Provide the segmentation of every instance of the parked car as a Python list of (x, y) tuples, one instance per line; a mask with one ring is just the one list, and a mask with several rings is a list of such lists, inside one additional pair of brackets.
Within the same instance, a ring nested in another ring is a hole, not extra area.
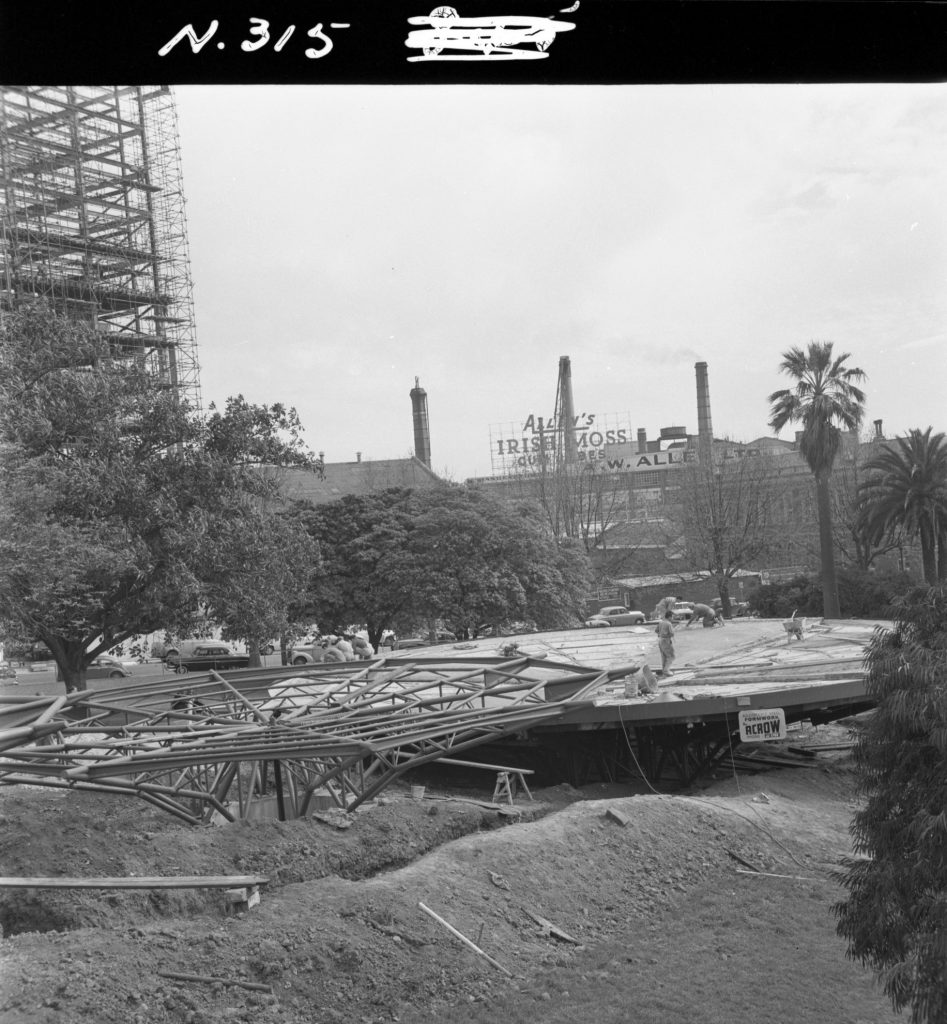
[(623, 606), (608, 606), (602, 608), (587, 619), (584, 623), (586, 627), (598, 627), (632, 625), (641, 625), (647, 620), (644, 613), (636, 610), (632, 611)]
[(692, 602), (679, 602), (672, 608), (672, 620), (676, 622), (688, 621), (693, 617), (694, 605)]
[(304, 642), (292, 646), (288, 651), (288, 663), (297, 666), (319, 663), (323, 661), (325, 648), (319, 642), (309, 643)]
[(523, 620), (507, 620), (500, 623), (485, 623), (477, 627), (476, 638), (501, 637), (511, 635), (536, 633), (540, 631), (535, 622)]
[[(157, 640), (151, 645), (151, 655), (165, 661), (170, 656), (192, 652), (196, 646), (209, 643), (223, 643), (206, 638), (166, 642)], [(270, 640), (262, 643), (259, 648), (260, 654), (266, 656), (274, 654), (279, 646), (278, 642)]]
[(108, 655), (98, 655), (86, 669), (86, 679), (115, 678), (129, 677), (132, 673), (127, 669), (119, 659)]
[[(742, 617), (749, 615), (749, 604), (745, 601), (730, 600), (731, 617)], [(712, 602), (713, 609), (718, 612), (722, 610), (722, 602), (720, 598), (715, 598)]]
[(242, 668), (249, 667), (249, 655), (238, 653), (226, 644), (218, 642), (198, 641), (192, 647), (188, 641), (181, 644), (182, 652), (166, 656), (166, 664), (179, 674), (185, 674), (189, 672)]
[(395, 649), (400, 650), (423, 647), (430, 645), (427, 639), (419, 637), (408, 637), (406, 638), (399, 638), (396, 642)]
[(200, 640), (188, 640), (174, 641), (164, 644), (156, 642), (152, 647), (152, 651), (154, 655), (166, 661), (181, 654), (190, 655), (197, 646), (216, 642), (206, 639)]

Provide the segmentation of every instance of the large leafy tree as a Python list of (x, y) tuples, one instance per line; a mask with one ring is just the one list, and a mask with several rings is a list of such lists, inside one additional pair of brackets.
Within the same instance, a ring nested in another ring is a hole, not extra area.
[(842, 431), (857, 432), (863, 416), (865, 395), (856, 385), (866, 378), (863, 370), (844, 365), (851, 356), (847, 353), (835, 355), (832, 342), (812, 341), (805, 350), (795, 346), (784, 353), (780, 370), (794, 380), (793, 387), (773, 392), (769, 397), (771, 408), (770, 425), (777, 433), (789, 423), (801, 424), (800, 450), (815, 478), (819, 521), (821, 561), (825, 616), (836, 619), (840, 613), (835, 563), (830, 483), (833, 467), (842, 443)]
[(541, 512), (533, 506), (503, 502), (476, 488), (447, 485), (419, 490), (392, 489), (366, 496), (351, 496), (317, 507), (299, 507), (298, 512), (321, 551), (323, 567), (308, 605), (321, 623), (331, 628), (364, 622), (375, 645), (386, 629), (405, 630), (440, 618), (462, 633), (475, 632), (480, 624), (508, 619), (531, 619), (546, 627), (576, 621), (589, 586), (588, 559), (580, 544), (557, 545), (545, 526)]
[[(113, 340), (88, 325), (38, 305), (5, 315), (0, 322), (0, 618), (16, 635), (45, 643), (53, 654), (68, 690), (84, 686), (85, 668), (96, 655), (136, 635), (162, 629), (185, 629), (195, 613), (241, 564), (255, 537), (262, 551), (265, 524), (251, 514), (276, 486), (255, 465), (262, 457), (306, 465), (312, 459), (299, 442), (294, 414), (278, 406), (255, 411), (240, 399), (207, 419), (194, 414), (142, 364), (113, 348)], [(243, 538), (239, 548), (223, 541), (222, 523)], [(261, 579), (268, 573), (266, 559), (257, 559), (254, 566)]]
[(849, 955), (876, 970), (896, 1010), (910, 1008), (912, 1024), (939, 1024), (947, 1019), (947, 712), (947, 590), (943, 587), (916, 589), (899, 603), (894, 628), (877, 630), (866, 655), (868, 691), (878, 700), (877, 710), (859, 733), (853, 753), (863, 802), (851, 825), (856, 857), (849, 862), (843, 879), (849, 895), (836, 906), (838, 933), (849, 942)]
[(296, 519), (279, 512), (268, 502), (262, 500), (258, 506), (245, 509), (240, 518), (218, 519), (208, 539), (215, 549), (227, 554), (215, 564), (224, 564), (224, 573), (209, 575), (205, 609), (212, 619), (222, 627), (222, 636), (225, 640), (242, 641), (246, 644), (252, 668), (261, 664), (261, 648), (269, 639), (283, 636), (291, 628), (292, 608), (304, 598), (319, 570), (318, 548)]
[(416, 493), (419, 508), (410, 543), (421, 571), (414, 588), (415, 606), (427, 619), (444, 618), (459, 635), (473, 635), (481, 624), (513, 619), (529, 619), (546, 628), (577, 622), (589, 588), (589, 560), (579, 542), (556, 543), (537, 505), (525, 501), (505, 502), (476, 487), (444, 487)]
[(345, 628), (353, 624), (366, 623), (371, 643), (377, 646), (385, 629), (400, 627), (411, 619), (412, 587), (418, 573), (407, 545), (413, 519), (411, 492), (398, 487), (367, 495), (351, 495), (317, 507), (297, 502), (294, 513), (320, 548), (322, 568), (304, 605), (307, 617), (315, 618), (323, 630)]
[(933, 434), (930, 425), (926, 430), (912, 429), (908, 435), (883, 443), (865, 466), (868, 476), (860, 488), (862, 518), (866, 534), (877, 543), (900, 532), (920, 542), (925, 580), (930, 586), (947, 579), (947, 440), (943, 433)]

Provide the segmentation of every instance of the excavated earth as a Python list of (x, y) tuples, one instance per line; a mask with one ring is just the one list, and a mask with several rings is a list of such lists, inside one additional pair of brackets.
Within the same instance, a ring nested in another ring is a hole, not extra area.
[[(821, 754), (808, 766), (720, 778), (686, 794), (658, 795), (642, 785), (560, 786), (517, 797), (514, 807), (490, 806), (492, 790), (462, 790), (429, 776), (424, 800), (412, 799), (407, 784), (351, 815), (349, 828), (316, 819), (190, 828), (135, 800), (22, 786), (0, 790), (0, 876), (117, 876), (263, 874), (269, 878), (258, 906), (228, 914), (221, 889), (157, 890), (0, 889), (0, 1024), (167, 1024), (465, 1021), (618, 1021), (879, 1024), (897, 1019), (869, 972), (846, 958), (844, 943), (835, 936), (832, 904), (845, 895), (835, 872), (850, 849), (848, 826), (855, 805), (848, 754)], [(844, 733), (840, 726), (822, 726), (816, 740)], [(158, 972), (194, 974), (204, 980), (170, 979)], [(481, 955), (447, 928), (448, 923), (486, 955)]]

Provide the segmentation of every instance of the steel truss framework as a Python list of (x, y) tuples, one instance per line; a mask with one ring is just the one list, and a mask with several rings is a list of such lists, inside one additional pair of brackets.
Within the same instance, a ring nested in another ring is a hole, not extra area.
[(205, 674), (103, 692), (83, 691), (65, 697), (15, 701), (0, 709), (0, 783), (40, 785), (136, 796), (190, 823), (247, 818), (262, 796), (276, 797), (280, 819), (310, 814), (317, 794), (347, 811), (370, 799), (409, 769), (557, 720), (590, 701), (590, 694), (605, 682), (628, 673), (628, 668), (605, 671), (526, 657), (493, 659), (402, 659), (288, 669)]
[(201, 403), (176, 111), (172, 93), (165, 87), (40, 87), (0, 88), (0, 311), (43, 300), (76, 317), (94, 321), (124, 356), (137, 357), (196, 410)]

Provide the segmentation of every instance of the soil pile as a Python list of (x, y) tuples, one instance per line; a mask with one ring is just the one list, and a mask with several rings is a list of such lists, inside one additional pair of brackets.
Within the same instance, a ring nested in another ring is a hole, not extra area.
[[(348, 828), (317, 819), (189, 828), (136, 801), (38, 789), (9, 789), (0, 793), (0, 875), (45, 876), (264, 874), (270, 879), (259, 905), (240, 915), (227, 914), (220, 890), (7, 890), (0, 892), (0, 1024), (101, 1024), (378, 1022), (436, 1020), (554, 1020), (717, 1021), (825, 1021), (871, 1024), (896, 1020), (867, 973), (849, 962), (832, 926), (831, 904), (843, 894), (831, 875), (849, 849), (847, 827), (852, 811), (851, 773), (845, 759), (820, 759), (811, 767), (722, 780), (688, 796), (628, 795), (628, 787), (553, 787), (499, 811), (445, 790), (414, 801), (407, 791), (392, 792), (354, 815)], [(421, 908), (421, 903), (485, 952), (487, 961)], [(219, 983), (168, 979), (159, 971), (224, 979)]]

